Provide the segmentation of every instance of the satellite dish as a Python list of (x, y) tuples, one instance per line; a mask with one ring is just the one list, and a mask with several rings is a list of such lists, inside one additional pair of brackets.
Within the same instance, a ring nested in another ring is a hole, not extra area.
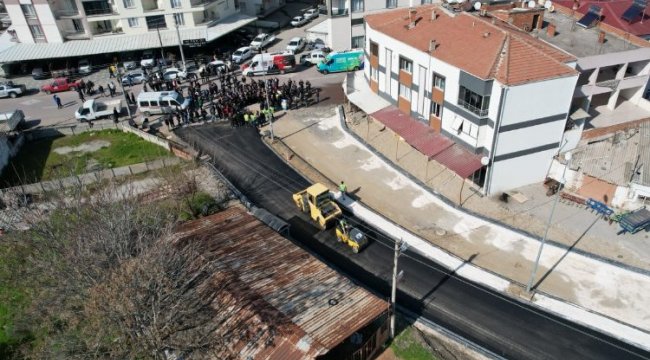
[(548, 10), (550, 10), (553, 6), (552, 2), (551, 0), (547, 0), (544, 4), (544, 8)]
[(485, 166), (487, 166), (489, 163), (489, 158), (486, 156), (485, 156), (481, 158), (481, 164)]
[(528, 3), (528, 8), (535, 8), (536, 4), (537, 3), (533, 0), (530, 0)]
[(477, 2), (474, 3), (474, 6), (473, 6), (476, 11), (479, 11), (481, 8), (482, 3), (481, 5), (481, 3), (477, 1)]

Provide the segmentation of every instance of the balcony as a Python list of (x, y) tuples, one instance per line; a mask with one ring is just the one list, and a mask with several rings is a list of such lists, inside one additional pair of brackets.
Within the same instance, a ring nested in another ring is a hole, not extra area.
[(348, 9), (344, 8), (332, 8), (331, 11), (331, 17), (339, 17), (348, 16), (349, 14), (349, 13)]
[(203, 7), (207, 5), (211, 4), (217, 1), (218, 0), (191, 0), (190, 3), (191, 7)]
[(55, 18), (57, 19), (61, 19), (72, 18), (81, 16), (79, 10), (77, 9), (72, 8), (68, 8), (66, 9), (58, 9), (54, 11)]
[(482, 109), (470, 103), (465, 101), (462, 99), (458, 99), (458, 105), (467, 110), (480, 117), (485, 117), (488, 115), (489, 109)]
[(84, 1), (83, 3), (84, 11), (87, 17), (100, 16), (112, 15), (116, 15), (117, 13), (112, 7), (108, 1)]
[(152, 12), (159, 11), (163, 10), (163, 8), (159, 6), (158, 2), (155, 0), (143, 0), (142, 3), (143, 11), (146, 12)]
[(91, 35), (83, 31), (67, 31), (65, 32), (64, 33), (64, 38), (67, 40), (83, 40), (90, 39)]

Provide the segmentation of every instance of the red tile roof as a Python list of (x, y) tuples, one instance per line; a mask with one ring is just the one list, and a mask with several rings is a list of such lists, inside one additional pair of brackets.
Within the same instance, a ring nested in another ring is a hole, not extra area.
[[(430, 40), (436, 40), (437, 47), (430, 55), (482, 79), (495, 79), (507, 85), (515, 85), (560, 77), (577, 75), (577, 71), (564, 63), (575, 60), (573, 56), (532, 37), (528, 34), (499, 21), (496, 25), (483, 18), (463, 13), (453, 16), (447, 15), (438, 5), (424, 5), (415, 8), (415, 12), (412, 17), (417, 23), (414, 28), (408, 29), (409, 20), (408, 9), (400, 9), (365, 16), (367, 25), (373, 29), (424, 52), (428, 52)], [(431, 21), (432, 11), (436, 11), (436, 19)]]
[(370, 115), (375, 119), (378, 120), (404, 139), (407, 143), (429, 158), (434, 160), (453, 171), (465, 179), (482, 167), (481, 160), (481, 156), (474, 154), (446, 137), (437, 133), (432, 129), (421, 122), (414, 119), (400, 111), (396, 106), (389, 106)]
[[(579, 7), (576, 11), (582, 14), (586, 14), (591, 5), (601, 6), (603, 15), (601, 21), (609, 25), (637, 36), (641, 36), (650, 35), (650, 19), (647, 14), (641, 22), (641, 16), (639, 16), (631, 23), (624, 20), (621, 17), (634, 1), (632, 0), (618, 0), (598, 1), (584, 0), (579, 2)], [(553, 2), (568, 8), (571, 10), (574, 2), (573, 0), (558, 0)]]

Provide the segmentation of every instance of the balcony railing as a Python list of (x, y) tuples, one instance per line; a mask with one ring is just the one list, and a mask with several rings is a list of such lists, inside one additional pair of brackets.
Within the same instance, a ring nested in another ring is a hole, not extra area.
[(55, 10), (54, 13), (56, 18), (72, 17), (81, 15), (78, 9), (61, 9), (59, 10)]
[(117, 15), (118, 13), (112, 9), (110, 8), (106, 8), (104, 9), (85, 9), (86, 16), (96, 16), (113, 15)]
[(489, 109), (482, 109), (465, 101), (461, 99), (458, 99), (458, 105), (471, 112), (480, 117), (485, 117), (488, 115)]
[(69, 31), (64, 34), (64, 37), (69, 40), (76, 40), (89, 39), (91, 35), (87, 33), (82, 30), (80, 31)]
[(218, 0), (191, 0), (190, 3), (191, 7), (197, 7), (204, 6), (215, 2)]
[(331, 17), (335, 17), (348, 16), (349, 12), (348, 9), (344, 8), (332, 8), (331, 13)]

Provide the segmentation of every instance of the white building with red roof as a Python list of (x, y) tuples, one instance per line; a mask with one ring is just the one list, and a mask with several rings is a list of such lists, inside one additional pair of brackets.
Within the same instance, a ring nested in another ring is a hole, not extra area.
[[(427, 131), (443, 135), (465, 151), (455, 151), (453, 156), (434, 154), (438, 150), (444, 152), (450, 146), (423, 146), (424, 138), (409, 135), (408, 125), (394, 123), (395, 116), (381, 118), (384, 111), (378, 111), (379, 119), (398, 132), (403, 131), (414, 147), (433, 149), (430, 158), (457, 167), (456, 173), (473, 180), (488, 195), (544, 180), (554, 155), (563, 150), (565, 130), (579, 73), (576, 69), (576, 57), (513, 27), (465, 13), (453, 14), (433, 4), (410, 9), (401, 9), (366, 16), (366, 63), (364, 74), (370, 89), (410, 117), (410, 121), (428, 125)], [(430, 135), (427, 141), (442, 144), (442, 136)]]

